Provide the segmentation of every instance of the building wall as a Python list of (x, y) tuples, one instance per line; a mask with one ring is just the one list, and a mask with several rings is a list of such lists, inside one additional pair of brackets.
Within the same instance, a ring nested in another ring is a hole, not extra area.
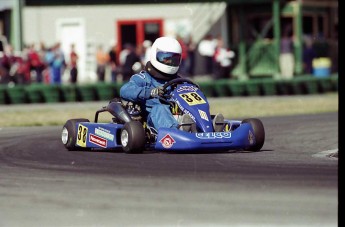
[[(117, 37), (116, 24), (117, 20), (153, 19), (158, 18), (164, 20), (164, 35), (174, 36), (177, 33), (187, 34), (189, 33), (196, 38), (196, 42), (201, 39), (213, 24), (224, 12), (226, 5), (225, 3), (185, 3), (183, 4), (162, 4), (120, 5), (66, 6), (52, 6), (30, 7), (28, 6), (23, 9), (23, 44), (29, 44), (43, 42), (46, 46), (50, 46), (57, 42), (60, 42), (59, 32), (58, 28), (61, 21), (76, 20), (82, 21), (85, 33), (85, 53), (82, 54), (88, 55), (88, 47), (102, 44), (107, 50)], [(95, 75), (86, 75), (85, 80), (94, 79)], [(82, 65), (86, 65), (88, 56), (84, 56)], [(84, 68), (79, 71), (89, 73)]]

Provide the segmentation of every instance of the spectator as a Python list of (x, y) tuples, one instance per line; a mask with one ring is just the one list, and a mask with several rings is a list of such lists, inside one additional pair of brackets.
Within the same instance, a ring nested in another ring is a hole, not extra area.
[(186, 45), (187, 45), (187, 55), (188, 53), (187, 61), (186, 66), (187, 64), (187, 74), (192, 77), (194, 76), (195, 58), (195, 52), (196, 46), (194, 42), (193, 41), (192, 36), (189, 36), (189, 37), (188, 41)]
[(309, 36), (305, 36), (304, 39), (303, 60), (303, 65), (304, 73), (308, 74), (312, 74), (313, 70), (312, 63), (313, 60), (316, 56), (316, 54), (313, 47), (313, 42), (311, 37)]
[(50, 69), (50, 83), (53, 84), (61, 84), (61, 77), (66, 65), (64, 54), (61, 49), (61, 44), (57, 42), (52, 48), (47, 50), (45, 57), (45, 59)]
[(98, 81), (104, 82), (105, 80), (106, 67), (108, 60), (108, 54), (104, 52), (103, 47), (102, 45), (99, 45), (96, 54), (96, 62), (97, 64), (96, 71), (98, 79)]
[(33, 44), (29, 46), (28, 55), (28, 60), (30, 68), (30, 72), (34, 72), (37, 84), (38, 83), (42, 83), (43, 79), (42, 73), (44, 69), (44, 63), (43, 63), (39, 54), (38, 51), (35, 50), (35, 45)]
[(75, 50), (75, 44), (71, 44), (70, 61), (70, 81), (72, 84), (76, 84), (77, 82), (78, 73), (77, 62), (79, 57)]
[(1, 53), (1, 59), (0, 57), (1, 63), (0, 61), (1, 68), (0, 72), (1, 76), (1, 82), (3, 83), (7, 83), (11, 82), (10, 71), (12, 65), (14, 60), (13, 57), (13, 56), (10, 50), (12, 49), (10, 45), (7, 45), (3, 47), (3, 51)]
[(128, 81), (133, 74), (134, 74), (133, 65), (138, 62), (140, 62), (140, 59), (135, 50), (134, 46), (130, 44), (127, 44), (126, 47), (127, 53), (124, 63), (122, 67), (123, 81)]
[(280, 65), (281, 75), (283, 79), (290, 79), (293, 77), (294, 69), (294, 61), (293, 42), (290, 32), (291, 34), (291, 27), (287, 27), (284, 32), (281, 40), (280, 51), (280, 60), (279, 58)]
[(118, 69), (118, 64), (119, 66), (117, 59), (117, 46), (115, 43), (110, 50), (108, 54), (109, 56), (109, 62), (111, 70), (111, 81), (113, 82), (117, 82), (118, 80), (117, 75), (119, 70)]
[(11, 69), (12, 72), (15, 79), (16, 83), (23, 84), (28, 84), (31, 82), (30, 67), (30, 63), (29, 63), (27, 55), (23, 54), (22, 56), (18, 56), (16, 59), (16, 60)]
[(132, 68), (135, 72), (140, 72), (142, 69), (144, 65), (145, 59), (145, 47), (141, 44), (139, 44), (135, 49), (136, 54), (139, 58), (140, 61), (139, 62), (135, 62)]
[(48, 79), (47, 83), (51, 83), (52, 73), (52, 65), (54, 58), (54, 56), (53, 47), (48, 47), (50, 48), (47, 48), (44, 56), (44, 60), (47, 67), (46, 70), (47, 72), (45, 73), (44, 71), (44, 77), (49, 76), (47, 79)]
[(7, 79), (7, 83), (24, 84), (28, 84), (31, 82), (30, 73), (30, 67), (29, 62), (28, 62), (26, 53), (24, 52), (23, 56), (19, 56), (14, 54), (13, 49), (11, 45), (8, 45), (4, 48), (6, 49), (4, 57), (5, 57), (6, 61), (5, 66), (6, 64), (6, 73), (8, 77)]
[(40, 58), (43, 66), (42, 73), (42, 82), (46, 84), (49, 84), (50, 82), (50, 73), (49, 75), (50, 68), (46, 61), (45, 62), (45, 57), (47, 49), (44, 43), (45, 42), (40, 42), (40, 48), (38, 52)]
[(55, 52), (55, 58), (53, 64), (53, 79), (54, 77), (53, 83), (56, 84), (61, 84), (61, 78), (66, 66), (65, 57), (63, 52), (61, 48), (61, 43), (57, 43), (55, 47), (54, 54)]
[(180, 44), (182, 49), (181, 58), (181, 62), (179, 71), (180, 75), (185, 76), (187, 75), (187, 65), (188, 52), (188, 48), (184, 40), (181, 36), (177, 36), (177, 40)]
[(42, 42), (40, 42), (40, 47), (38, 53), (42, 63), (43, 63), (45, 69), (46, 65), (44, 63), (44, 57), (46, 49), (46, 47), (44, 43)]
[(217, 43), (217, 41), (213, 39), (212, 35), (208, 34), (203, 40), (201, 40), (198, 46), (198, 51), (200, 54), (205, 60), (206, 74), (212, 75), (213, 73), (214, 63), (213, 65), (214, 60), (214, 56), (215, 50)]
[(234, 52), (224, 47), (224, 43), (223, 39), (219, 36), (217, 46), (215, 52), (214, 61), (215, 59), (215, 69), (214, 78), (217, 79), (229, 78), (230, 76), (231, 65), (232, 63), (231, 59), (234, 58), (235, 54)]
[(144, 56), (143, 65), (147, 65), (146, 64), (150, 59), (150, 52), (152, 44), (153, 43), (149, 40), (145, 40), (143, 43), (143, 47), (145, 48), (145, 52)]

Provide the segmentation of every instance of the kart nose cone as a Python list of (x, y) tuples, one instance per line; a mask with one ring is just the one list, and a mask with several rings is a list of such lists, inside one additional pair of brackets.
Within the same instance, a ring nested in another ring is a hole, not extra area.
[(66, 127), (64, 127), (62, 131), (61, 138), (63, 144), (67, 144), (68, 140), (68, 131)]

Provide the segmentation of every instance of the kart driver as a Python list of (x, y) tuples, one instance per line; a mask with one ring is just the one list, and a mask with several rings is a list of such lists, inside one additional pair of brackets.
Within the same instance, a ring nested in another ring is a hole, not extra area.
[(145, 70), (133, 75), (128, 82), (123, 85), (120, 90), (120, 97), (125, 100), (141, 104), (142, 109), (146, 115), (148, 125), (157, 129), (160, 127), (177, 128), (181, 125), (184, 125), (180, 128), (186, 131), (191, 131), (192, 124), (196, 124), (189, 115), (184, 114), (180, 120), (180, 123), (175, 119), (171, 112), (169, 104), (162, 104), (158, 98), (158, 97), (163, 95), (163, 86), (166, 82), (179, 77), (177, 74), (181, 61), (182, 47), (176, 39), (168, 37), (161, 37), (156, 39), (151, 48), (150, 53), (150, 60), (146, 63)]
[[(141, 108), (147, 119), (148, 126), (158, 129), (161, 127), (174, 128), (178, 128), (190, 132), (196, 132), (195, 122), (193, 120), (188, 114), (185, 114), (177, 121), (171, 112), (169, 105), (161, 103), (158, 96), (163, 96), (163, 85), (171, 80), (179, 77), (177, 74), (181, 61), (182, 47), (176, 39), (169, 37), (161, 37), (156, 39), (151, 48), (149, 61), (146, 63), (145, 70), (133, 75), (128, 82), (123, 85), (120, 90), (120, 96), (122, 99), (136, 103), (140, 103)], [(224, 118), (221, 114), (219, 117)]]

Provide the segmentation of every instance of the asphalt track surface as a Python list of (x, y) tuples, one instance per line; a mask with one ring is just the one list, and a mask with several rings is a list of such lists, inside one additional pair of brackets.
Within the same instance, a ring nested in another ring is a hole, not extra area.
[(0, 136), (0, 226), (155, 226), (328, 226), (338, 226), (338, 159), (327, 155), (338, 149), (338, 112), (325, 114), (261, 118), (266, 129), (266, 140), (261, 152), (237, 152), (169, 153), (147, 152), (143, 154), (126, 154), (122, 152), (103, 152), (99, 151), (87, 152), (68, 152), (61, 143), (60, 135), (61, 127), (41, 127), (1, 128)]

